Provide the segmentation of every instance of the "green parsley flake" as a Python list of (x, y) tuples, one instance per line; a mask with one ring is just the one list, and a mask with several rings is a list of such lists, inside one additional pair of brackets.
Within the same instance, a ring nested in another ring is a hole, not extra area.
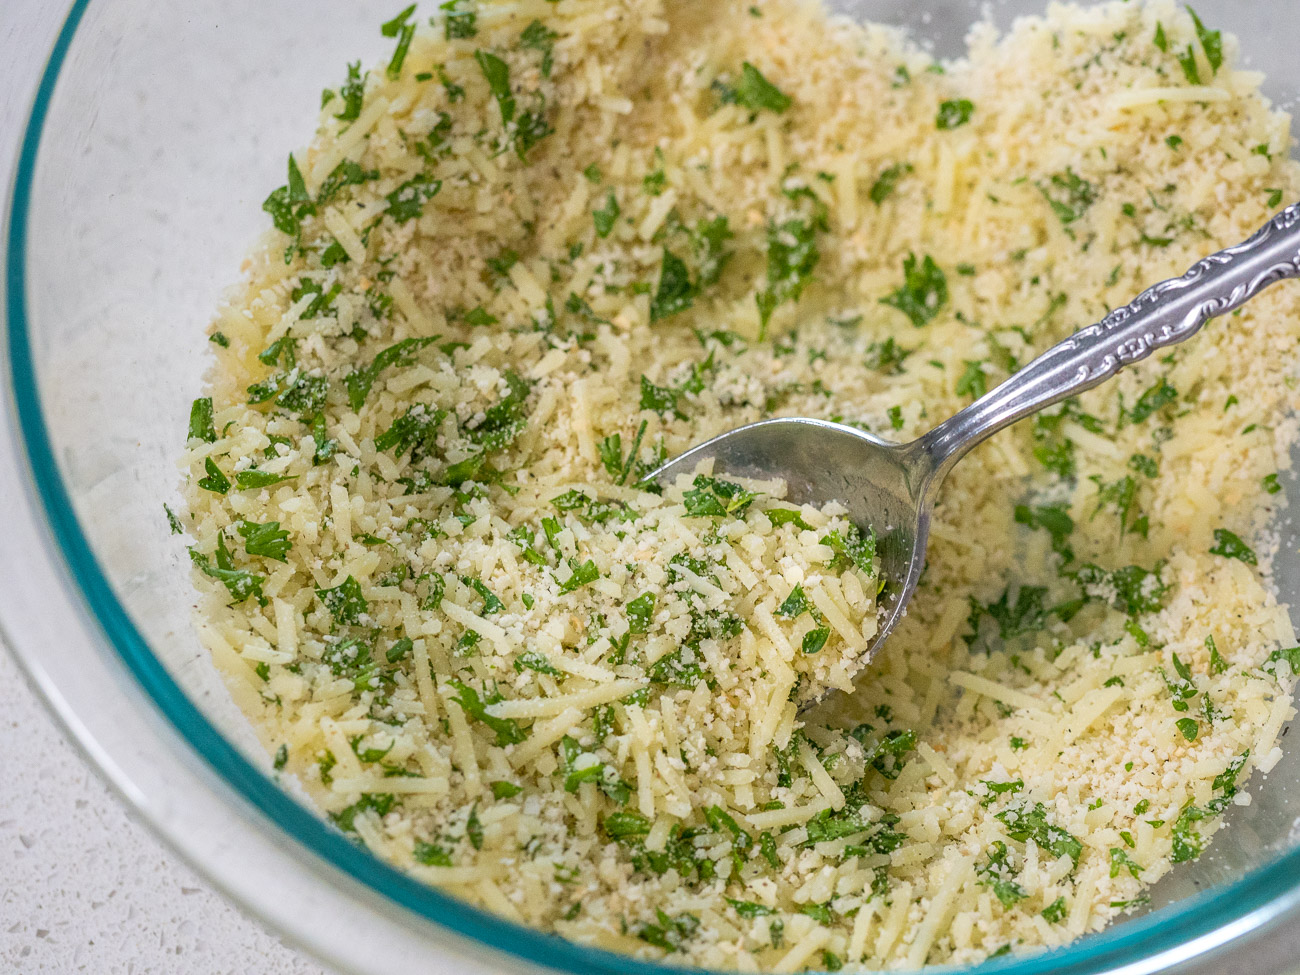
[(941, 130), (950, 130), (963, 126), (969, 122), (975, 110), (975, 106), (970, 100), (964, 99), (942, 101), (936, 117), (936, 127)]
[(766, 109), (779, 114), (785, 112), (792, 104), (792, 100), (770, 82), (750, 62), (744, 62), (740, 80), (735, 90), (735, 98), (737, 103), (754, 111)]
[(881, 302), (902, 311), (915, 327), (921, 327), (932, 321), (948, 302), (949, 292), (946, 277), (931, 256), (927, 255), (919, 262), (914, 254), (910, 254), (903, 263), (904, 283), (892, 295), (882, 298)]

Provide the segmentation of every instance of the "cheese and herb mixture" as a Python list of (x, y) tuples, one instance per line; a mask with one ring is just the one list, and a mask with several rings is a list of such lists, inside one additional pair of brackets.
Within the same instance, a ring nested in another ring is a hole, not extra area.
[(301, 780), (340, 829), (400, 868), (508, 918), (587, 944), (688, 965), (784, 972), (961, 963), (1078, 938), (1142, 902), (1147, 885), (1202, 852), (1228, 806), (1248, 804), (1247, 777), (1275, 763), (1300, 649), (1268, 582), (1281, 469), (1293, 439), (1300, 290), (1283, 284), (1189, 343), (990, 441), (955, 470), (936, 511), (928, 568), (906, 619), (857, 685), (800, 716), (797, 703), (848, 683), (876, 628), (879, 581), (870, 526), (784, 500), (781, 484), (745, 483), (708, 470), (660, 490), (643, 479), (664, 459), (724, 430), (774, 414), (832, 418), (901, 440), (923, 433), (1066, 335), (1210, 251), (1243, 238), (1300, 190), (1287, 119), (1258, 94), (1259, 76), (1235, 67), (1236, 41), (1169, 3), (1057, 6), (1001, 36), (977, 29), (966, 60), (939, 65), (888, 29), (846, 23), (798, 0), (692, 3), (681, 0), (458, 0), (386, 22), (392, 59), (369, 72), (352, 63), (322, 97), (316, 136), (263, 206), (273, 222), (211, 332), (217, 364), (190, 417), (186, 514), (205, 641), (283, 772)]

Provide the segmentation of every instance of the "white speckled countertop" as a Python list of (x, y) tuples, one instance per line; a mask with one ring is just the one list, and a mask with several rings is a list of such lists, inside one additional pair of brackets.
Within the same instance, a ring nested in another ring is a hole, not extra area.
[[(112, 975), (323, 975), (324, 969), (239, 912), (134, 820), (53, 722), (0, 641), (0, 972)], [(0, 0), (0, 183), (7, 197), (16, 145), (40, 71), (64, 12), (64, 3), (47, 0)], [(0, 566), (0, 585), (8, 568)], [(6, 504), (0, 498), (0, 521)]]
[(325, 971), (229, 904), (125, 812), (123, 806), (64, 737), (33, 694), (8, 652), (0, 649), (0, 791), (0, 972), (110, 975), (151, 973), (189, 975), (318, 975)]

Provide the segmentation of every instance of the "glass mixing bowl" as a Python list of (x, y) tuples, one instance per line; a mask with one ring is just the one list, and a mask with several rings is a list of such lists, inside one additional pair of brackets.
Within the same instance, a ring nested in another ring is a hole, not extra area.
[[(309, 135), (318, 95), (350, 59), (378, 60), (387, 45), (375, 27), (391, 11), (344, 0), (158, 3), (153, 0), (77, 0), (58, 38), (24, 134), (7, 228), (0, 442), (0, 616), (25, 668), (74, 737), (138, 813), (216, 884), (290, 938), (348, 971), (650, 973), (668, 969), (573, 945), (501, 920), (406, 878), (327, 825), (290, 789), (284, 789), (191, 630), (187, 559), (180, 540), (169, 536), (162, 505), (175, 496), (187, 411), (207, 363), (204, 329), (223, 286), (234, 280), (245, 248), (266, 222), (259, 203), (282, 176), (285, 155)], [(1300, 897), (1300, 749), (1292, 748), (1199, 862), (1181, 867), (1155, 888), (1153, 907), (1065, 950), (987, 963), (982, 972), (1257, 971), (1295, 962), (1284, 937)], [(1269, 73), (1268, 93), (1284, 105), (1300, 91), (1300, 68), (1287, 25), (1295, 0), (1200, 0), (1200, 15), (1240, 36), (1248, 63)], [(905, 26), (942, 56), (957, 55), (977, 10), (968, 0), (863, 0), (839, 4), (853, 14)], [(1283, 556), (1277, 581), (1283, 600), (1300, 593), (1300, 558)], [(1043, 0), (993, 4), (996, 22), (1041, 8)], [(1284, 553), (1297, 552), (1295, 534), (1284, 531)]]

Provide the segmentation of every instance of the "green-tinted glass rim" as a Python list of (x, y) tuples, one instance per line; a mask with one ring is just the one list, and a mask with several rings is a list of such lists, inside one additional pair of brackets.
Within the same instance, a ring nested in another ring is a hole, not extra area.
[[(56, 462), (43, 415), (30, 339), (26, 289), (26, 249), (32, 188), (43, 130), (59, 75), (90, 0), (74, 0), (44, 70), (23, 136), (10, 204), (6, 245), (6, 325), (8, 364), (18, 422), (33, 485), (66, 568), (107, 641), (138, 684), (194, 751), (231, 787), (275, 825), (308, 850), (406, 910), (497, 950), (506, 950), (532, 962), (575, 975), (661, 975), (682, 969), (577, 945), (494, 916), (410, 878), (352, 842), (292, 798), (242, 756), (192, 702), (154, 654), (117, 599), (82, 530)], [(1263, 924), (1285, 908), (1300, 876), (1300, 850), (1292, 850), (1221, 889), (1206, 891), (1062, 949), (1016, 958), (995, 959), (967, 971), (990, 975), (1077, 975), (1106, 971), (1144, 972), (1191, 958)]]

